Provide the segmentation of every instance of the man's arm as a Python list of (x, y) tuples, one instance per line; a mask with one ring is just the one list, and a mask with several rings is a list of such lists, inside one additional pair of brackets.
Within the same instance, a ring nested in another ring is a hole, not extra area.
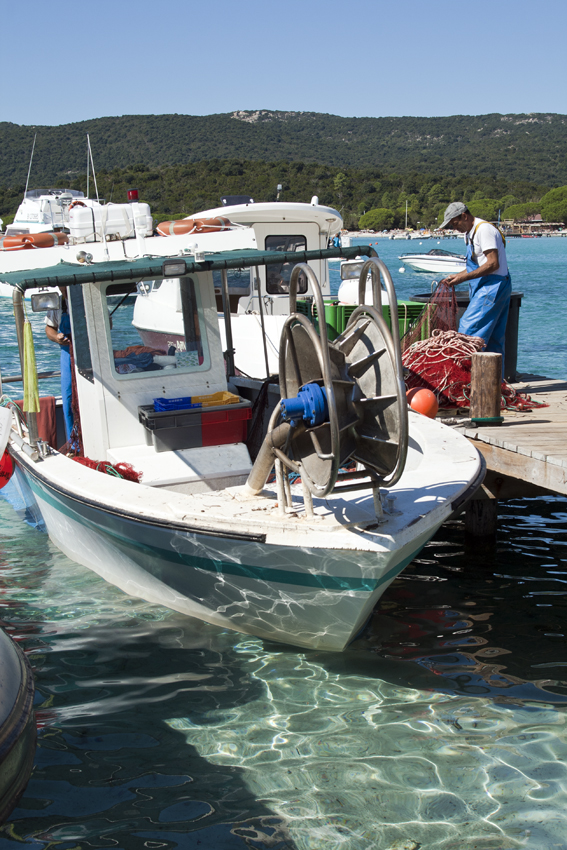
[(484, 253), (487, 261), (477, 269), (470, 272), (465, 271), (448, 277), (440, 281), (441, 284), (445, 284), (450, 286), (454, 286), (471, 280), (495, 273), (499, 267), (498, 253), (497, 249), (486, 249)]
[(53, 327), (49, 325), (45, 325), (45, 331), (48, 339), (61, 345), (69, 345), (69, 339), (63, 334), (58, 332), (57, 328)]

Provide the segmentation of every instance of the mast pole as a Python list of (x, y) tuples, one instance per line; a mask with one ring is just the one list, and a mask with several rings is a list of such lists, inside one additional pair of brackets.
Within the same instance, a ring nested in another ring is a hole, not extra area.
[(97, 186), (96, 176), (92, 154), (92, 150), (90, 142), (90, 137), (87, 133), (88, 147), (88, 151), (90, 155), (90, 158), (93, 175), (93, 180), (95, 185), (95, 189), (97, 202), (99, 201), (98, 187)]
[(30, 159), (27, 177), (24, 198), (27, 194), (32, 163), (35, 147), (37, 135), (37, 132), (34, 137)]

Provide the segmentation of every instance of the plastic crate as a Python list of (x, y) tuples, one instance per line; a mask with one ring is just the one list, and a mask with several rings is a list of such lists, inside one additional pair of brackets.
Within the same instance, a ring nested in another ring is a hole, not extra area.
[(138, 407), (139, 420), (144, 426), (157, 452), (172, 451), (184, 449), (244, 442), (247, 436), (247, 424), (252, 414), (251, 401), (239, 399), (238, 403), (205, 409), (201, 408), (190, 408), (168, 411), (155, 411), (153, 405), (145, 405)]
[[(345, 305), (335, 301), (325, 301), (325, 313), (328, 337), (331, 341), (344, 331), (352, 314), (358, 305)], [(400, 339), (406, 333), (409, 328), (419, 317), (423, 311), (425, 305), (409, 301), (398, 301), (398, 321)], [(297, 312), (304, 314), (310, 319), (318, 330), (318, 318), (317, 309), (313, 301), (305, 299), (297, 300)], [(390, 309), (389, 305), (383, 305), (382, 311), (385, 320), (391, 330)]]
[(154, 398), (154, 411), (160, 411), (183, 410), (239, 403), (240, 397), (228, 391), (221, 391), (216, 393), (208, 395), (187, 397), (179, 397), (170, 399), (162, 398)]

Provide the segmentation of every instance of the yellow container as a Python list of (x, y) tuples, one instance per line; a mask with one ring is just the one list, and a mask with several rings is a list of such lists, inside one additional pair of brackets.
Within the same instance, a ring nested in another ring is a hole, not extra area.
[(191, 404), (202, 404), (203, 407), (206, 407), (231, 404), (241, 402), (239, 396), (227, 391), (221, 391), (210, 395), (196, 396), (191, 396)]

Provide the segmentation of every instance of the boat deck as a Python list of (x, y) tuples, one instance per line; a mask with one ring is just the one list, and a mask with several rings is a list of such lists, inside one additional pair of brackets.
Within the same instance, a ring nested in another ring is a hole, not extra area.
[[(470, 439), (486, 460), (489, 473), (493, 473), (492, 479), (501, 499), (513, 497), (510, 485), (499, 484), (498, 476), (511, 478), (535, 488), (539, 488), (556, 493), (567, 494), (567, 381), (524, 375), (522, 381), (514, 384), (516, 390), (529, 395), (534, 400), (549, 405), (529, 412), (510, 410), (505, 411), (503, 425), (492, 427), (476, 427), (464, 426), (458, 429)], [(518, 494), (530, 495), (520, 488)]]

